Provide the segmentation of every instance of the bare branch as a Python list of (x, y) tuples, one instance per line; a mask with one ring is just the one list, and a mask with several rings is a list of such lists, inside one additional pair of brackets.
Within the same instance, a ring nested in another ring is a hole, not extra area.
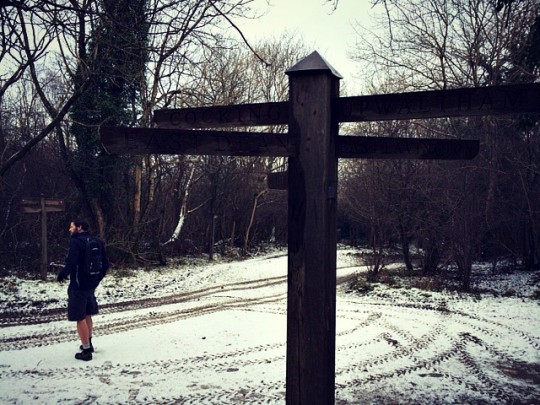
[(246, 38), (243, 33), (231, 19), (216, 6), (214, 1), (210, 1), (215, 10), (238, 32), (246, 45), (257, 58), (268, 67), (272, 64), (266, 61), (255, 51)]

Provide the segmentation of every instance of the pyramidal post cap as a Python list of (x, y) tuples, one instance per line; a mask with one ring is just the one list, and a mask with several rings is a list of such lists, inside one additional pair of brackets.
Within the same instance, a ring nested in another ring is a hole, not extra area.
[(316, 71), (328, 71), (332, 74), (339, 79), (343, 78), (316, 50), (309, 55), (287, 70), (285, 73), (289, 75), (294, 75)]

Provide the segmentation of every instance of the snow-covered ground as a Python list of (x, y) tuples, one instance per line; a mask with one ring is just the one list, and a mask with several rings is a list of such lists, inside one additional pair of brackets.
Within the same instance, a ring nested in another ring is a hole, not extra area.
[[(66, 285), (50, 281), (24, 281), (11, 277), (0, 278), (0, 404), (156, 403), (203, 404), (272, 404), (285, 402), (287, 262), (286, 252), (275, 252), (243, 261), (207, 263), (201, 260), (183, 260), (166, 268), (134, 272), (130, 277), (119, 277), (113, 269), (96, 292), (103, 310), (95, 319), (94, 344), (97, 350), (92, 361), (83, 362), (73, 359), (79, 344), (73, 323), (65, 321)], [(336, 377), (336, 404), (396, 403), (437, 404), (540, 403), (540, 307), (537, 295), (540, 288), (537, 274), (521, 272), (493, 275), (478, 267), (475, 287), (501, 292), (469, 295), (446, 291), (434, 292), (413, 288), (399, 278), (392, 286), (378, 284), (366, 295), (351, 291), (348, 282), (339, 283), (337, 294)], [(366, 269), (358, 265), (356, 251), (340, 249), (338, 253), (338, 280), (345, 280)]]

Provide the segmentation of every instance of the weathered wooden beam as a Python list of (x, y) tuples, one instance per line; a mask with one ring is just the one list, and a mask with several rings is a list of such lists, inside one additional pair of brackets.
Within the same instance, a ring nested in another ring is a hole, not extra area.
[[(540, 112), (540, 83), (525, 84), (413, 92), (336, 98), (332, 103), (338, 122), (351, 122), (449, 117), (491, 115), (501, 115)], [(288, 102), (272, 102), (237, 105), (219, 106), (173, 109), (163, 109), (154, 111), (154, 122), (161, 128), (191, 129), (205, 128), (278, 125), (288, 124)]]
[(292, 156), (295, 151), (295, 144), (292, 137), (287, 134), (215, 131), (208, 131), (147, 128), (103, 127), (100, 130), (100, 137), (103, 146), (108, 153), (115, 154), (181, 154), (204, 155), (255, 156)]
[(479, 140), (428, 139), (405, 138), (387, 137), (339, 136), (337, 140), (337, 153), (340, 158), (388, 159), (431, 159), (454, 160), (470, 160), (477, 156), (479, 149)]
[(491, 115), (504, 115), (520, 113), (531, 113), (540, 112), (540, 84), (526, 84), (428, 91), (337, 98), (334, 103), (335, 118), (340, 122), (351, 122), (412, 119)]
[(153, 121), (161, 128), (192, 129), (198, 128), (227, 127), (254, 126), (262, 126), (287, 124), (288, 120), (288, 102), (272, 102), (267, 103), (236, 105), (203, 107), (175, 109), (163, 109), (155, 111)]
[[(292, 136), (284, 134), (216, 131), (201, 131), (115, 127), (102, 127), (100, 131), (101, 140), (106, 152), (113, 154), (183, 154), (249, 156), (295, 156), (296, 151)], [(337, 158), (391, 159), (472, 159), (477, 155), (480, 142), (473, 140), (420, 139), (380, 137), (338, 136), (336, 142)]]
[(42, 198), (41, 199), (35, 198), (25, 198), (21, 200), (20, 207), (22, 213), (35, 213), (42, 212), (44, 207), (45, 212), (60, 212), (65, 211), (65, 204), (64, 200), (60, 199)]

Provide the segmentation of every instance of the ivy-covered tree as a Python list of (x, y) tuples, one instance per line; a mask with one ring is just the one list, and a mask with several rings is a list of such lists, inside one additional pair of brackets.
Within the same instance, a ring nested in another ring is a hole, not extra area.
[[(130, 163), (129, 158), (106, 155), (100, 144), (98, 132), (101, 125), (133, 125), (137, 120), (141, 87), (144, 82), (144, 75), (147, 56), (146, 46), (148, 27), (146, 20), (146, 0), (100, 0), (99, 5), (99, 12), (90, 32), (87, 49), (81, 49), (81, 59), (87, 63), (81, 65), (92, 72), (92, 83), (90, 89), (78, 100), (71, 114), (72, 122), (70, 133), (75, 138), (76, 150), (69, 158), (73, 174), (85, 208), (91, 215), (98, 227), (101, 236), (105, 238), (108, 233), (108, 219), (115, 215), (115, 197), (122, 194), (123, 175)], [(77, 73), (75, 81), (86, 75), (82, 66)]]

